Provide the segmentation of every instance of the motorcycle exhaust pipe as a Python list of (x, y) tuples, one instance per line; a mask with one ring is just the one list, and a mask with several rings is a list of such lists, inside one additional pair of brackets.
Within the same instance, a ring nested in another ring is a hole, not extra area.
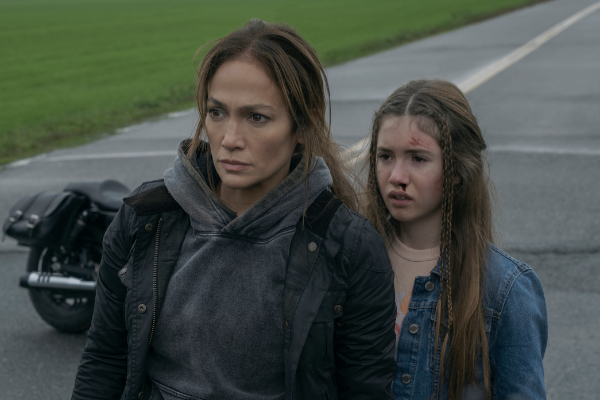
[(19, 283), (21, 287), (29, 289), (55, 289), (71, 291), (75, 291), (94, 292), (96, 287), (96, 282), (94, 281), (84, 280), (72, 277), (55, 276), (50, 274), (44, 273), (32, 272), (26, 275), (21, 275)]

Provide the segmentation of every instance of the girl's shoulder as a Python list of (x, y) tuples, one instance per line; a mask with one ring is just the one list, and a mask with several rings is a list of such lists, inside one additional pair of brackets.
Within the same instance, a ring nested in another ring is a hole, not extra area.
[(523, 273), (532, 269), (529, 265), (513, 257), (503, 250), (494, 244), (490, 243), (488, 247), (488, 254), (486, 267), (488, 274), (495, 275), (502, 275), (502, 277), (498, 276), (495, 278), (507, 278), (515, 274)]
[(484, 306), (488, 314), (492, 314), (495, 318), (500, 318), (507, 302), (509, 296), (515, 297), (528, 296), (534, 295), (543, 297), (543, 293), (541, 283), (538, 277), (530, 266), (523, 262), (513, 257), (506, 252), (495, 245), (490, 243), (488, 249), (488, 253), (485, 271), (486, 277), (486, 282), (484, 296)]

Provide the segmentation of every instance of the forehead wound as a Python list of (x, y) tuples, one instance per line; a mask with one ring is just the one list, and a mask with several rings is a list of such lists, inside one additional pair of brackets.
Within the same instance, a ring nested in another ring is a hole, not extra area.
[(431, 148), (431, 143), (428, 143), (424, 138), (420, 138), (414, 135), (409, 139), (409, 144), (412, 146), (417, 147), (421, 147), (427, 149)]

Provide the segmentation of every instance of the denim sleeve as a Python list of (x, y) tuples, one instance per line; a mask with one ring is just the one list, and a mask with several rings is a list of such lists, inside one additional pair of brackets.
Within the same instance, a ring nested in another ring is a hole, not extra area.
[(545, 299), (541, 282), (533, 270), (528, 269), (515, 278), (506, 298), (497, 327), (491, 339), (490, 348), (490, 359), (493, 391), (496, 399), (525, 399), (529, 400), (538, 399), (546, 399), (543, 366), (543, 359), (547, 343), (548, 334), (547, 313)]

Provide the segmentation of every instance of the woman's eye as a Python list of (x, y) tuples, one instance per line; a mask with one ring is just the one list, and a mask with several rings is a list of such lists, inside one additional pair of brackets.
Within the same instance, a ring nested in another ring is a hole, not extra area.
[(268, 119), (264, 116), (260, 114), (252, 114), (250, 118), (252, 122), (258, 122), (256, 123), (264, 122)]
[(389, 154), (383, 153), (378, 155), (378, 159), (383, 160), (381, 161), (386, 161), (391, 159), (391, 156)]
[(413, 160), (418, 163), (421, 163), (427, 161), (426, 159), (420, 156), (417, 155), (413, 157)]
[(208, 112), (209, 116), (214, 117), (212, 118), (217, 118), (221, 116), (222, 114), (220, 110), (216, 109), (209, 109)]

